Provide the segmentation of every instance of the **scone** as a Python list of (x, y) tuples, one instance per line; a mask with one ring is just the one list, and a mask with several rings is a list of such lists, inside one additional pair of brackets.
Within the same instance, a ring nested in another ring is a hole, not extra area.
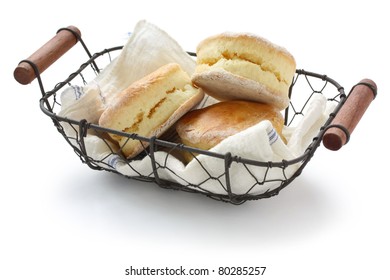
[[(200, 102), (204, 96), (203, 91), (193, 86), (189, 76), (177, 63), (171, 63), (161, 67), (155, 71), (141, 79), (135, 82), (113, 99), (113, 101), (110, 105), (102, 114), (99, 120), (100, 126), (131, 134), (135, 134), (145, 137), (160, 136), (182, 116)], [(114, 133), (110, 133), (111, 138), (118, 142), (124, 155), (128, 158), (132, 158), (141, 152), (150, 143), (130, 139)]]
[[(208, 107), (191, 111), (184, 115), (176, 124), (176, 130), (181, 141), (184, 145), (204, 150), (209, 150), (226, 138), (250, 127), (264, 120), (269, 120), (272, 124), (277, 133), (281, 136), (284, 123), (284, 119), (281, 113), (272, 105), (262, 103), (247, 101), (226, 101), (217, 103)], [(189, 153), (183, 153), (187, 163), (194, 157)]]
[(192, 78), (194, 84), (204, 89), (206, 93), (221, 101), (230, 100), (246, 100), (272, 104), (280, 110), (285, 109), (289, 104), (288, 92), (294, 76), (296, 68), (296, 63), (294, 57), (285, 49), (272, 43), (265, 39), (254, 34), (242, 33), (224, 33), (209, 37), (198, 44), (196, 52), (197, 54), (197, 65), (196, 70)]

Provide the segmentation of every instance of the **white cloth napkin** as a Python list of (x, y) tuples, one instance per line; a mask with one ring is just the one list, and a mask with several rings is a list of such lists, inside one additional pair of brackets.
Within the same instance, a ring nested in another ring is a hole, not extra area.
[(133, 82), (143, 77), (162, 66), (168, 63), (175, 62), (179, 64), (183, 70), (191, 76), (195, 69), (196, 64), (195, 59), (186, 53), (177, 42), (164, 31), (149, 22), (142, 20), (136, 24), (133, 32), (124, 46), (122, 51), (118, 57), (103, 70), (97, 77), (94, 82), (98, 84), (102, 92), (102, 96), (106, 104), (109, 104), (112, 98), (118, 93), (124, 90)]
[[(96, 79), (84, 87), (72, 86), (62, 92), (61, 98), (62, 106), (59, 115), (78, 120), (85, 119), (93, 123), (97, 123), (101, 113), (113, 97), (133, 82), (168, 62), (178, 62), (191, 76), (195, 67), (195, 61), (168, 34), (152, 24), (142, 20), (137, 25), (119, 56), (104, 69)], [(263, 121), (254, 126), (226, 139), (209, 151), (224, 154), (230, 152), (232, 156), (264, 162), (279, 162), (293, 159), (301, 155), (328, 117), (329, 111), (333, 109), (332, 105), (327, 104), (326, 98), (322, 94), (314, 93), (310, 105), (304, 117), (295, 127), (286, 127), (284, 133), (288, 140), (286, 145), (274, 130), (270, 121)], [(186, 165), (169, 153), (162, 151), (156, 151), (154, 155), (158, 173), (160, 178), (208, 192), (223, 194), (227, 193), (224, 159), (201, 155)], [(282, 180), (290, 178), (299, 167), (300, 163), (289, 166), (285, 169), (261, 167), (239, 163), (233, 161), (229, 170), (229, 178), (232, 192), (236, 194), (260, 194), (278, 187)], [(149, 155), (140, 160), (127, 161), (113, 152), (116, 148), (105, 140), (95, 135), (89, 134), (84, 140), (88, 156), (100, 162), (101, 166), (112, 169), (126, 176), (154, 176), (152, 162)], [(65, 124), (64, 128), (68, 135), (77, 135), (77, 129)]]

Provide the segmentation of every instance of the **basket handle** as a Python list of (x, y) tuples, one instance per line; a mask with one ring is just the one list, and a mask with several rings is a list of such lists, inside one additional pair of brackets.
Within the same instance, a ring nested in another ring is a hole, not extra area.
[(363, 79), (353, 87), (344, 104), (333, 120), (331, 124), (327, 127), (322, 140), (324, 145), (327, 149), (335, 151), (338, 150), (348, 142), (350, 134), (352, 133), (368, 107), (376, 96), (377, 90), (376, 84), (371, 79)]
[(68, 26), (68, 27), (60, 29), (55, 36), (46, 43), (35, 52), (27, 59), (19, 63), (19, 65), (15, 68), (14, 72), (14, 76), (15, 80), (24, 85), (31, 83), (36, 77), (35, 71), (32, 65), (26, 61), (32, 62), (36, 66), (38, 73), (42, 73), (52, 64), (69, 50), (78, 42), (81, 37), (81, 32), (77, 27), (73, 26)]

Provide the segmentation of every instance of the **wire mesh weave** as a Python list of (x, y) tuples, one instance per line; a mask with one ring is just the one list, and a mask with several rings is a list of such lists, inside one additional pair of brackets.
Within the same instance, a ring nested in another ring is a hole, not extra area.
[[(160, 187), (202, 194), (214, 199), (235, 204), (240, 204), (246, 201), (267, 198), (276, 195), (299, 175), (309, 161), (320, 144), (325, 130), (345, 101), (344, 89), (335, 81), (325, 75), (321, 75), (303, 70), (297, 70), (289, 92), (290, 98), (290, 105), (284, 112), (286, 126), (294, 126), (304, 115), (306, 109), (313, 95), (317, 93), (325, 95), (329, 102), (337, 102), (336, 108), (302, 155), (292, 160), (283, 160), (279, 162), (261, 162), (242, 158), (230, 153), (220, 154), (185, 146), (179, 143), (172, 142), (154, 137), (149, 138), (134, 134), (130, 134), (101, 127), (83, 120), (74, 120), (61, 117), (57, 114), (61, 108), (59, 95), (63, 87), (69, 85), (84, 85), (99, 74), (100, 70), (110, 63), (122, 48), (122, 46), (106, 49), (91, 56), (84, 43), (84, 48), (91, 58), (82, 65), (62, 82), (56, 84), (52, 90), (46, 92), (39, 74), (36, 69), (37, 78), (43, 96), (40, 101), (41, 110), (52, 119), (58, 131), (70, 145), (81, 161), (93, 169), (109, 171), (123, 175), (113, 168), (115, 162), (110, 162), (110, 158), (121, 159), (125, 162), (135, 175), (126, 177), (137, 180), (157, 183)], [(224, 168), (222, 173), (215, 175), (198, 161), (202, 171), (209, 176), (203, 181), (195, 183), (182, 178), (167, 166), (168, 156), (181, 151), (206, 155), (220, 160), (221, 164)], [(131, 160), (125, 159), (120, 150), (114, 148), (106, 138), (107, 133), (116, 134), (127, 137), (131, 141), (138, 141), (149, 144), (140, 155)], [(97, 159), (90, 156), (87, 151), (85, 144), (85, 137), (90, 134), (95, 135), (102, 139), (111, 151), (104, 159)], [(232, 191), (230, 169), (233, 164), (239, 164), (246, 173), (242, 175), (253, 178), (251, 185), (247, 186), (244, 193), (237, 194)], [(142, 170), (138, 170), (132, 165), (133, 161), (138, 160), (148, 156), (151, 163), (150, 171), (146, 173)], [(250, 190), (259, 185), (263, 185), (271, 181), (278, 186), (259, 194), (252, 194)], [(224, 189), (225, 193), (216, 193), (209, 191), (202, 186), (211, 181)], [(167, 152), (167, 158), (165, 162), (155, 162), (155, 153), (162, 150)], [(158, 172), (163, 169), (173, 176), (179, 180), (173, 181), (161, 178)], [(286, 175), (285, 171), (288, 167), (297, 163), (301, 165), (292, 175)], [(268, 174), (271, 169), (280, 171), (280, 178), (269, 178)], [(72, 127), (75, 132), (71, 135), (67, 134), (64, 126)], [(264, 176), (260, 178), (253, 173), (260, 169)], [(299, 94), (292, 93), (299, 90)]]

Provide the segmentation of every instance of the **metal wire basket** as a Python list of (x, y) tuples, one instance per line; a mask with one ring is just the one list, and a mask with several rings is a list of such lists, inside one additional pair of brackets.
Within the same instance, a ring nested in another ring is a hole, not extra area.
[[(235, 204), (241, 204), (249, 200), (256, 200), (275, 196), (295, 179), (302, 171), (322, 142), (328, 149), (337, 150), (348, 141), (350, 134), (362, 116), (365, 110), (376, 95), (376, 84), (370, 80), (365, 79), (355, 85), (348, 96), (344, 93), (344, 89), (339, 83), (327, 76), (303, 70), (297, 70), (289, 92), (290, 105), (284, 112), (285, 126), (291, 126), (298, 122), (305, 114), (305, 110), (314, 94), (319, 93), (325, 95), (328, 101), (336, 104), (335, 108), (312, 141), (307, 147), (303, 154), (291, 160), (284, 160), (276, 162), (261, 162), (240, 157), (229, 152), (221, 154), (189, 147), (179, 143), (155, 137), (150, 138), (135, 134), (131, 134), (102, 127), (84, 120), (75, 120), (63, 117), (57, 114), (61, 107), (59, 99), (60, 90), (69, 85), (79, 85), (86, 84), (88, 79), (97, 75), (121, 51), (122, 46), (105, 49), (92, 55), (81, 38), (81, 34), (77, 28), (71, 26), (60, 29), (50, 41), (27, 59), (20, 62), (14, 73), (15, 79), (22, 84), (27, 84), (36, 78), (38, 82), (42, 96), (40, 100), (40, 109), (53, 120), (54, 125), (83, 163), (96, 170), (103, 170), (123, 175), (114, 168), (110, 158), (120, 159), (128, 165), (133, 171), (134, 175), (126, 176), (132, 179), (155, 183), (162, 188), (172, 189), (201, 194), (214, 199)], [(167, 163), (155, 161), (155, 154), (159, 151), (164, 151), (169, 155), (182, 151), (209, 156), (219, 160), (224, 171), (216, 175), (204, 166), (200, 166), (204, 173), (210, 175), (202, 182), (193, 182), (185, 180), (168, 167)], [(89, 58), (86, 62), (82, 63), (79, 68), (61, 82), (57, 83), (53, 89), (45, 91), (40, 74), (77, 42), (81, 43)], [(113, 149), (106, 137), (107, 133), (120, 135), (144, 143), (148, 143), (144, 150), (137, 158), (129, 160), (124, 157), (119, 149)], [(253, 177), (253, 182), (246, 187), (246, 191), (238, 193), (232, 191), (230, 168), (232, 164), (241, 166), (246, 173), (242, 175)], [(110, 152), (105, 158), (95, 159), (89, 154), (85, 144), (85, 137), (91, 134), (95, 135), (110, 147)], [(145, 173), (141, 170), (136, 170), (131, 163), (146, 157), (150, 160), (150, 171)], [(223, 189), (224, 193), (215, 193), (203, 188), (203, 184), (212, 180)], [(264, 185), (272, 181), (276, 187), (254, 194), (250, 191), (257, 185)], [(174, 181), (164, 178), (159, 175), (162, 169), (181, 180)], [(300, 165), (292, 175), (286, 175), (285, 170), (294, 164)], [(279, 171), (279, 178), (268, 178), (270, 169)], [(72, 127), (75, 133), (69, 135), (63, 127)], [(264, 176), (260, 178), (254, 174), (259, 169)], [(293, 93), (299, 89), (299, 96)], [(189, 53), (195, 57), (196, 53)]]

